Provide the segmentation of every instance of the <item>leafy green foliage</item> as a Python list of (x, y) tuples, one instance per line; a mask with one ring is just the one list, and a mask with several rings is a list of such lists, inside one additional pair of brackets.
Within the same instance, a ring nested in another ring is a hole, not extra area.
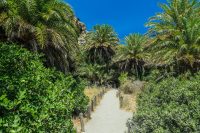
[(138, 106), (137, 111), (133, 118), (132, 123), (133, 132), (142, 133), (154, 132), (157, 133), (164, 133), (168, 132), (177, 133), (183, 133), (200, 132), (200, 120), (199, 122), (200, 114), (199, 112), (200, 108), (200, 96), (199, 98), (200, 92), (200, 74), (195, 77), (191, 77), (189, 80), (184, 78), (176, 79), (178, 78), (169, 78), (159, 83), (150, 83), (138, 97), (138, 102), (137, 100)]
[(116, 33), (112, 27), (108, 25), (97, 25), (95, 26), (94, 26), (92, 31), (87, 34), (86, 39), (86, 49), (89, 63), (106, 64), (108, 64), (111, 60), (114, 54), (115, 54), (114, 47), (115, 46), (117, 45), (119, 40)]
[(144, 67), (145, 61), (143, 61), (148, 59), (148, 54), (145, 50), (148, 39), (147, 37), (139, 34), (130, 34), (129, 36), (125, 37), (125, 45), (123, 46), (119, 46), (116, 53), (117, 53), (113, 60), (119, 67), (122, 71), (124, 71), (128, 72), (129, 75), (133, 75), (137, 78), (142, 79), (142, 76), (144, 72)]
[(25, 49), (13, 44), (6, 44), (0, 43), (0, 110), (0, 132), (22, 132), (26, 133), (35, 132), (74, 132), (72, 123), (71, 118), (73, 112), (78, 110), (83, 112), (87, 104), (88, 100), (83, 93), (84, 86), (78, 82), (70, 76), (66, 76), (63, 74), (53, 70), (45, 68), (40, 60), (41, 56), (29, 52)]
[(128, 73), (121, 73), (118, 79), (119, 79), (121, 85), (122, 84), (127, 80), (128, 80)]
[(200, 33), (200, 21), (199, 17), (200, 7), (200, 2), (197, 0), (169, 0), (167, 4), (161, 4), (160, 6), (164, 12), (158, 14), (150, 19), (150, 22), (146, 25), (150, 27), (148, 32), (149, 36), (153, 37), (151, 42), (152, 46), (151, 47), (152, 59), (155, 63), (170, 64), (174, 63), (179, 63), (179, 69), (184, 66), (187, 68), (194, 67), (194, 64), (200, 60), (200, 37), (199, 39)]
[(5, 33), (5, 38), (12, 41), (16, 41), (23, 45), (30, 50), (35, 51), (39, 51), (43, 53), (47, 59), (47, 65), (55, 67), (60, 70), (66, 73), (72, 69), (73, 65), (73, 56), (72, 52), (76, 51), (76, 47), (78, 44), (78, 37), (80, 33), (80, 26), (77, 19), (74, 15), (71, 7), (62, 1), (58, 0), (4, 0), (0, 4), (0, 27)]
[(77, 67), (78, 75), (92, 84), (104, 85), (110, 82), (112, 82), (113, 74), (114, 71), (110, 69), (109, 65), (112, 63), (112, 59), (115, 53), (115, 47), (118, 43), (118, 39), (117, 35), (112, 27), (108, 25), (98, 25), (93, 27), (93, 30), (87, 33), (84, 39), (86, 40), (85, 45), (81, 45), (79, 46), (80, 52), (78, 56), (77, 57)]

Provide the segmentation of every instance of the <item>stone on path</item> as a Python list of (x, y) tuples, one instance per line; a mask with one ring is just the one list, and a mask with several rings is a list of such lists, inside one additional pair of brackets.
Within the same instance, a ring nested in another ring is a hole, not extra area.
[(104, 96), (100, 104), (96, 109), (96, 111), (92, 114), (92, 118), (86, 125), (85, 130), (86, 128), (85, 133), (123, 133), (128, 130), (127, 129), (126, 125), (127, 119), (132, 117), (132, 113), (131, 112), (127, 112), (119, 108), (119, 100), (116, 96), (117, 90), (110, 90), (112, 91), (108, 91)]

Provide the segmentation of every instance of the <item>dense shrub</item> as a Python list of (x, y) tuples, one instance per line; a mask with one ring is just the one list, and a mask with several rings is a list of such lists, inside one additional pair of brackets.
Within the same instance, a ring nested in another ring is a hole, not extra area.
[(200, 132), (200, 74), (194, 78), (188, 80), (175, 78), (169, 78), (165, 80), (158, 84), (154, 83), (149, 84), (145, 89), (138, 97), (138, 107), (137, 112), (134, 116), (132, 120), (132, 128), (133, 132), (142, 133), (147, 133), (151, 132), (160, 133), (166, 133), (170, 132), (175, 133), (183, 133)]
[(137, 94), (143, 87), (145, 82), (144, 82), (137, 80), (136, 80), (129, 78), (127, 73), (122, 73), (119, 78), (120, 84), (120, 88), (119, 86), (120, 91), (124, 93), (125, 94)]
[(134, 88), (135, 90), (133, 82), (134, 81), (129, 80), (125, 81), (120, 87), (120, 90), (126, 94), (130, 94), (134, 93)]
[(134, 87), (133, 82), (132, 80), (128, 79), (128, 74), (126, 73), (121, 73), (118, 79), (119, 79), (120, 83), (120, 88), (119, 86), (120, 91), (121, 91), (126, 94), (132, 94), (134, 90), (133, 87)]
[(71, 119), (72, 113), (76, 110), (83, 110), (87, 103), (87, 99), (83, 93), (84, 86), (80, 84), (70, 76), (66, 76), (54, 70), (49, 69), (45, 68), (40, 60), (40, 56), (32, 53), (18, 46), (11, 44), (6, 44), (0, 43), (0, 132), (21, 132), (25, 133), (36, 132), (65, 132), (69, 133), (74, 132), (72, 123)]
[(139, 81), (136, 81), (129, 80), (125, 81), (120, 87), (120, 90), (125, 94), (135, 94), (140, 90), (141, 90), (143, 86), (143, 82)]

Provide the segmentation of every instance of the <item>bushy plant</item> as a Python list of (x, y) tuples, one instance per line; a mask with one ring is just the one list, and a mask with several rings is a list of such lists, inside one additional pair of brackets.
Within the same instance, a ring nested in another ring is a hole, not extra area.
[(198, 75), (194, 78), (189, 79), (191, 80), (180, 78), (181, 79), (171, 77), (159, 83), (152, 83), (147, 86), (144, 90), (138, 97), (138, 102), (137, 100), (138, 105), (137, 112), (134, 116), (132, 120), (132, 132), (143, 133), (155, 132), (156, 133), (166, 133), (170, 132), (175, 133), (183, 133), (200, 132), (200, 112), (199, 114), (200, 106), (200, 75)]
[(71, 119), (72, 113), (75, 109), (82, 110), (86, 107), (87, 99), (83, 93), (84, 85), (77, 83), (77, 81), (70, 76), (66, 76), (63, 74), (54, 70), (48, 69), (44, 67), (40, 59), (41, 55), (34, 54), (21, 47), (11, 44), (12, 43), (6, 44), (0, 43), (0, 132), (21, 132), (25, 133), (38, 132), (65, 132), (70, 133), (74, 132), (72, 123)]
[(145, 81), (154, 81), (162, 75), (159, 71), (160, 70), (155, 69), (153, 70), (151, 70), (149, 74), (146, 76), (144, 78)]
[(119, 79), (121, 85), (122, 84), (128, 79), (128, 73), (121, 73), (118, 79)]
[(134, 82), (130, 80), (127, 80), (120, 86), (120, 90), (125, 94), (130, 94), (134, 93), (136, 88), (135, 87), (133, 83)]
[(0, 0), (0, 38), (2, 37), (3, 40), (10, 40), (20, 42), (24, 46), (30, 50), (43, 52), (44, 56), (47, 60), (46, 61), (46, 65), (55, 67), (60, 70), (66, 73), (74, 71), (74, 53), (77, 53), (77, 49), (78, 43), (77, 44), (79, 34), (82, 30), (83, 26), (76, 17), (71, 7), (67, 3), (62, 0)]
[(134, 78), (132, 78), (128, 77), (128, 73), (121, 73), (121, 74), (118, 79), (119, 79), (120, 83), (120, 88), (119, 86), (120, 91), (121, 91), (125, 94), (131, 94), (135, 93), (139, 90), (142, 89), (143, 83), (139, 81), (135, 81)]

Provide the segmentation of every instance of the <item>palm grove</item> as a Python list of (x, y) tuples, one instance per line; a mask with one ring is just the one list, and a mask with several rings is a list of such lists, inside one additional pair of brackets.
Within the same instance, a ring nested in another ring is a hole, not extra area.
[[(134, 33), (124, 38), (125, 44), (121, 45), (117, 34), (111, 26), (107, 25), (97, 25), (90, 31), (86, 33), (84, 24), (79, 21), (74, 14), (70, 6), (62, 1), (54, 0), (0, 0), (0, 97), (0, 132), (75, 132), (71, 119), (73, 115), (77, 115), (80, 112), (84, 112), (88, 103), (88, 99), (83, 93), (85, 86), (97, 85), (102, 86), (107, 85), (120, 86), (119, 77), (126, 73), (126, 79), (146, 80), (146, 85), (143, 91), (138, 95), (137, 110), (132, 120), (132, 132), (200, 132), (200, 113), (200, 102), (200, 76), (198, 72), (200, 68), (200, 4), (198, 0), (169, 0), (167, 4), (159, 4), (163, 11), (150, 18), (146, 25), (150, 30), (144, 35)], [(84, 43), (79, 43), (81, 38)]]

